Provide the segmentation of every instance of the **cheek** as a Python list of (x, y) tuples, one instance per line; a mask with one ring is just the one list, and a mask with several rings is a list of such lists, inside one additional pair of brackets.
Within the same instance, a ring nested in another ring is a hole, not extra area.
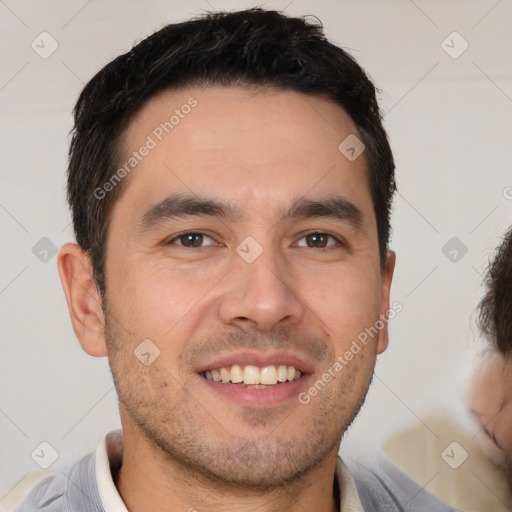
[(183, 318), (193, 309), (198, 307), (201, 300), (218, 279), (204, 272), (200, 275), (196, 272), (190, 272), (183, 268), (170, 268), (167, 262), (161, 262), (148, 267), (129, 268), (120, 276), (118, 292), (119, 301), (124, 305), (123, 315), (135, 326), (145, 329), (155, 337), (164, 337)]
[(337, 272), (331, 272), (324, 274), (308, 275), (307, 279), (303, 279), (301, 286), (307, 304), (323, 322), (323, 326), (327, 331), (327, 335), (343, 346), (350, 343), (355, 338), (365, 329), (371, 327), (379, 317), (380, 293), (379, 280), (374, 277), (370, 269), (352, 267), (341, 269)]

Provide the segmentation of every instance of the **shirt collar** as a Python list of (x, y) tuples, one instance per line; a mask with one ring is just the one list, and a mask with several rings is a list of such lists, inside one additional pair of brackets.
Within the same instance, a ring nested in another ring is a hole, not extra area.
[(115, 467), (120, 466), (123, 454), (122, 429), (118, 429), (105, 434), (97, 447), (95, 457), (95, 471), (99, 495), (105, 512), (128, 512), (126, 507), (117, 489), (112, 477), (111, 467)]
[[(95, 470), (99, 494), (105, 512), (128, 512), (126, 507), (119, 494), (112, 477), (112, 468), (117, 468), (121, 465), (123, 453), (123, 445), (122, 430), (118, 429), (105, 434), (102, 439), (96, 450), (95, 461)], [(361, 504), (355, 483), (347, 468), (340, 457), (338, 457), (336, 468), (336, 475), (340, 489), (341, 501), (340, 512), (365, 512)]]

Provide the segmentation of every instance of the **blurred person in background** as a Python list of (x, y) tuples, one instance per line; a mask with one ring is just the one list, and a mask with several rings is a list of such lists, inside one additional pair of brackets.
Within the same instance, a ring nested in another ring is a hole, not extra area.
[(469, 395), (470, 407), (484, 434), (480, 442), (483, 451), (492, 461), (502, 467), (510, 486), (512, 487), (512, 226), (505, 235), (492, 260), (489, 265), (485, 278), (486, 292), (479, 306), (478, 324), (483, 334), (490, 344), (486, 349), (472, 379)]

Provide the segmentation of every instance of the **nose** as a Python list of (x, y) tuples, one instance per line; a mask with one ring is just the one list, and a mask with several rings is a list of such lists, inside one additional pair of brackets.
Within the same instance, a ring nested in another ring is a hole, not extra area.
[(258, 331), (271, 331), (280, 327), (290, 327), (298, 324), (302, 321), (306, 306), (297, 291), (293, 289), (290, 272), (286, 266), (286, 262), (270, 249), (265, 249), (257, 259), (250, 264), (237, 255), (232, 272), (228, 272), (229, 286), (222, 298), (219, 309), (220, 318), (225, 324), (245, 328), (251, 328)]

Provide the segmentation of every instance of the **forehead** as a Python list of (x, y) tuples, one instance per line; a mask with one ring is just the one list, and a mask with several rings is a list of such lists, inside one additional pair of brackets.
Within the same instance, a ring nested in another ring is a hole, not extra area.
[(231, 87), (195, 87), (160, 93), (148, 101), (130, 123), (123, 138), (120, 167), (131, 160), (134, 165), (127, 173), (126, 192), (121, 200), (130, 205), (130, 212), (142, 211), (149, 205), (157, 203), (173, 192), (211, 196), (239, 202), (240, 208), (260, 206), (259, 214), (276, 203), (281, 209), (287, 202), (285, 197), (320, 196), (337, 192), (360, 202), (360, 208), (372, 207), (365, 154), (351, 160), (338, 147), (346, 140), (361, 140), (355, 124), (342, 108), (328, 99), (290, 91)]

